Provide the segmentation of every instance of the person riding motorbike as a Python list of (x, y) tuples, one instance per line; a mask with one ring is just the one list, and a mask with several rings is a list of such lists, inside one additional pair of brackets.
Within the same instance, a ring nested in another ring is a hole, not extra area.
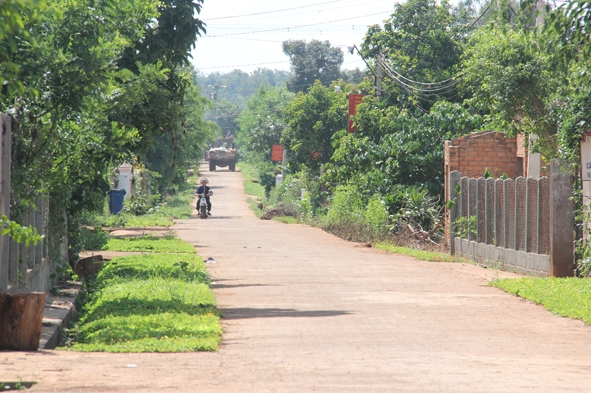
[[(207, 204), (207, 211), (208, 215), (211, 215), (211, 206), (210, 196), (213, 195), (213, 191), (211, 189), (207, 184), (209, 183), (208, 179), (204, 177), (200, 181), (200, 186), (196, 189), (195, 194), (196, 196), (200, 196), (203, 194), (205, 197)], [(197, 205), (197, 209), (199, 209), (199, 205)]]

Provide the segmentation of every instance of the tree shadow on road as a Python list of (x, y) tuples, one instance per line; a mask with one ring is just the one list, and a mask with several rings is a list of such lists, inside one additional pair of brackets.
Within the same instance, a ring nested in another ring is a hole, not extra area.
[(265, 318), (288, 317), (292, 318), (297, 317), (327, 317), (347, 315), (352, 314), (351, 312), (339, 310), (301, 310), (291, 309), (269, 308), (226, 308), (217, 310), (222, 314), (222, 320), (248, 319), (251, 318)]

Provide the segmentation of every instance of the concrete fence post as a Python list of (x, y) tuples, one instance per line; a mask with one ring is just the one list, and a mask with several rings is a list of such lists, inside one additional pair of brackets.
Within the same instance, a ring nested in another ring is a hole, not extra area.
[(494, 244), (495, 240), (495, 222), (496, 224), (495, 215), (495, 200), (496, 202), (495, 193), (495, 180), (492, 178), (488, 178), (485, 183), (486, 197), (486, 229), (485, 244)]
[(503, 204), (504, 200), (503, 198), (504, 182), (501, 178), (494, 181), (494, 215), (495, 219), (494, 228), (494, 234), (495, 240), (494, 245), (500, 247), (504, 247), (504, 230), (503, 232), (504, 225)]
[[(36, 196), (35, 201), (36, 208), (35, 213), (35, 226), (39, 235), (43, 235), (44, 233), (43, 229), (44, 229), (43, 203), (42, 198)], [(43, 252), (43, 242), (39, 242), (35, 247), (35, 257), (36, 255), (35, 265), (44, 263), (43, 257), (44, 259)]]
[(486, 181), (483, 177), (479, 177), (476, 182), (476, 198), (477, 202), (476, 206), (477, 224), (477, 231), (476, 242), (483, 243), (485, 242), (486, 232)]
[(524, 246), (525, 252), (529, 252), (531, 248), (531, 241), (530, 237), (531, 233), (530, 226), (529, 224), (531, 215), (530, 208), (532, 208), (530, 200), (530, 194), (532, 191), (530, 188), (530, 180), (535, 181), (534, 179), (526, 179), (525, 203), (525, 215), (524, 220), (525, 226), (524, 231), (525, 229), (525, 242)]
[(573, 182), (572, 175), (566, 172), (557, 161), (552, 161), (550, 167), (550, 271), (550, 275), (554, 277), (569, 277), (574, 275), (574, 261), (573, 222), (574, 208), (571, 200), (573, 189)]
[(539, 200), (538, 205), (539, 209), (538, 216), (538, 248), (537, 252), (540, 254), (549, 254), (550, 244), (550, 218), (549, 220), (550, 212), (550, 180), (548, 177), (544, 177), (539, 180), (538, 194)]
[[(467, 182), (468, 184), (468, 212), (467, 217), (469, 220), (474, 216), (476, 220), (476, 225), (478, 225), (478, 183), (477, 179), (473, 178), (469, 178)], [(473, 235), (472, 230), (468, 230), (468, 241), (476, 241), (478, 233), (474, 234)]]
[[(11, 174), (11, 146), (12, 142), (11, 125), (11, 117), (0, 113), (0, 136), (1, 140), (0, 151), (0, 214), (10, 217), (10, 196)], [(2, 236), (0, 239), (0, 291), (5, 291), (9, 289), (9, 259), (9, 246), (10, 240), (8, 236)]]
[(461, 173), (458, 171), (452, 171), (449, 175), (449, 180), (448, 184), (449, 188), (448, 193), (449, 197), (449, 201), (453, 201), (453, 205), (449, 211), (449, 225), (448, 229), (449, 239), (450, 254), (453, 255), (455, 254), (455, 247), (454, 238), (455, 236), (454, 223), (457, 217), (460, 201), (456, 198), (458, 198), (456, 191), (456, 185), (460, 183)]
[(527, 216), (526, 225), (526, 232), (525, 236), (526, 240), (526, 252), (532, 252), (537, 253), (539, 239), (538, 230), (537, 230), (539, 219), (538, 220), (539, 209), (538, 205), (539, 201), (538, 194), (539, 196), (539, 179), (529, 178), (527, 179), (526, 198), (526, 212)]
[(526, 242), (524, 238), (525, 232), (527, 215), (526, 214), (526, 181), (524, 177), (519, 177), (515, 179), (515, 214), (514, 227), (515, 245), (513, 249), (525, 251)]
[[(27, 265), (29, 269), (34, 269), (36, 260), (36, 248), (32, 246), (27, 247)], [(28, 209), (28, 213), (24, 216), (27, 217), (27, 222), (23, 225), (29, 226), (36, 227), (35, 222), (36, 215), (33, 207), (29, 205)]]

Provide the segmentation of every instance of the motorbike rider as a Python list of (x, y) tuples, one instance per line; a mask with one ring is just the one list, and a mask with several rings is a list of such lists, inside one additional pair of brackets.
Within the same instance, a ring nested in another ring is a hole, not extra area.
[[(198, 195), (204, 194), (207, 203), (207, 207), (208, 215), (211, 215), (211, 207), (210, 196), (213, 195), (213, 191), (211, 189), (207, 184), (209, 183), (208, 179), (204, 177), (200, 181), (200, 186), (196, 189), (195, 194), (195, 195), (200, 196)], [(197, 209), (199, 209), (199, 200), (197, 203)]]

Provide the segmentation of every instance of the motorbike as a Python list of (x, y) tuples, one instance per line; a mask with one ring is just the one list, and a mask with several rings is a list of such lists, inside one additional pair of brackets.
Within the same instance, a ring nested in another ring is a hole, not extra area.
[(199, 215), (201, 219), (206, 219), (208, 218), (207, 205), (207, 201), (205, 197), (205, 194), (197, 194), (198, 198), (197, 208)]

